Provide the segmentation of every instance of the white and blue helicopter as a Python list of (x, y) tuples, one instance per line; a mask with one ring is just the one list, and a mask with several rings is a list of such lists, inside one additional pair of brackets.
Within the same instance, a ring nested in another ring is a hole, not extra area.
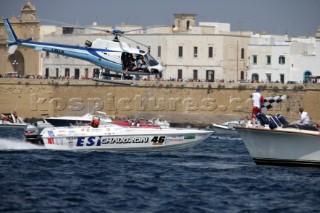
[[(150, 53), (137, 48), (132, 48), (126, 43), (120, 41), (119, 38), (126, 32), (119, 30), (103, 31), (114, 35), (114, 40), (96, 39), (92, 42), (88, 41), (85, 42), (85, 46), (76, 46), (61, 44), (40, 42), (32, 41), (32, 38), (23, 40), (18, 38), (15, 33), (8, 19), (9, 18), (4, 19), (4, 23), (9, 40), (7, 42), (9, 48), (7, 53), (13, 54), (19, 46), (25, 46), (23, 47), (33, 48), (37, 51), (44, 51), (88, 61), (102, 68), (103, 72), (101, 72), (99, 78), (93, 78), (93, 80), (110, 83), (131, 84), (120, 81), (109, 80), (101, 77), (101, 76), (118, 78), (121, 79), (132, 79), (137, 78), (141, 75), (157, 75), (161, 76), (163, 73), (163, 66), (150, 55)], [(139, 57), (144, 61), (144, 66), (140, 69), (128, 70), (125, 57), (129, 55)], [(116, 73), (111, 75), (110, 71)]]

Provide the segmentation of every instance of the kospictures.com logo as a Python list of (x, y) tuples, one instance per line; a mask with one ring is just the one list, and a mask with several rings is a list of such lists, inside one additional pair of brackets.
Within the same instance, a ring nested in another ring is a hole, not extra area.
[(185, 97), (187, 98), (169, 97), (151, 97), (145, 98), (141, 95), (137, 94), (133, 97), (118, 97), (110, 92), (103, 98), (97, 98), (93, 97), (87, 98), (74, 97), (66, 99), (58, 97), (41, 97), (34, 93), (30, 97), (30, 110), (33, 111), (49, 111), (47, 110), (60, 111), (66, 110), (73, 111), (112, 111), (116, 110), (121, 111), (173, 111), (186, 112), (209, 111), (213, 111), (217, 110), (221, 111), (234, 110), (242, 110), (251, 106), (251, 98), (247, 99), (230, 97), (226, 97), (222, 103), (218, 103), (216, 99), (211, 97), (197, 98)]

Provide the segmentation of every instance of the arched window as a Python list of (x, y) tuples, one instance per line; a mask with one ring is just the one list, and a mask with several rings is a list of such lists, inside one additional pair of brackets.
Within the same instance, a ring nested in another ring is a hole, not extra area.
[(22, 53), (18, 50), (16, 50), (15, 53), (10, 55), (9, 57), (9, 61), (12, 67), (12, 70), (19, 73), (17, 74), (19, 75), (25, 75), (25, 70), (24, 70), (25, 68), (24, 57)]
[(252, 82), (259, 82), (259, 75), (257, 73), (253, 73), (252, 76), (251, 80), (252, 78)]
[(306, 81), (306, 83), (311, 81), (310, 76), (311, 78), (312, 74), (310, 71), (305, 71), (304, 73), (304, 77), (303, 78), (305, 83)]

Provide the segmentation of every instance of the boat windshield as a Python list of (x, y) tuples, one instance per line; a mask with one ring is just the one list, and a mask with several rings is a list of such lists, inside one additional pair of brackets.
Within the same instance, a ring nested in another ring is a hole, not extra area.
[(146, 61), (149, 65), (150, 66), (157, 66), (159, 63), (148, 53), (147, 52), (144, 56), (146, 60)]

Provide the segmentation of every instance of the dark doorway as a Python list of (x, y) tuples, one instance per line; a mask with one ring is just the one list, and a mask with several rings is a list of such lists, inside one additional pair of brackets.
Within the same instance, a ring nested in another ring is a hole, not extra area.
[(209, 82), (214, 82), (215, 76), (214, 70), (207, 70), (206, 73), (206, 81)]
[(252, 82), (254, 83), (258, 83), (259, 81), (259, 75), (255, 73), (253, 74), (252, 75)]
[(12, 71), (14, 71), (18, 72), (18, 75), (25, 75), (24, 64), (25, 66), (24, 59), (24, 58), (22, 54), (19, 50), (16, 50), (15, 53), (9, 56), (9, 61), (12, 67)]
[(75, 79), (79, 79), (80, 75), (80, 70), (79, 69), (75, 69)]

